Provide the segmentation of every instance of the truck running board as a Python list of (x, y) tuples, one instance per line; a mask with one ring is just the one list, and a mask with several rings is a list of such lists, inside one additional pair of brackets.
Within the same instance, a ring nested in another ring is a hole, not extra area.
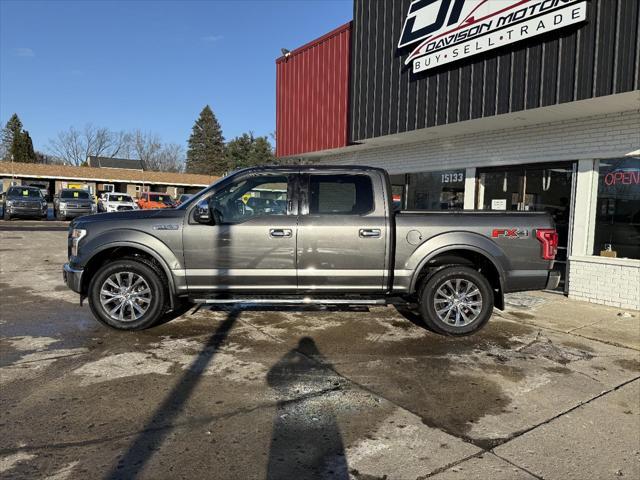
[(214, 298), (194, 298), (193, 302), (199, 304), (241, 304), (280, 305), (369, 305), (385, 305), (389, 303), (385, 298), (336, 298), (298, 297), (300, 298), (262, 297)]

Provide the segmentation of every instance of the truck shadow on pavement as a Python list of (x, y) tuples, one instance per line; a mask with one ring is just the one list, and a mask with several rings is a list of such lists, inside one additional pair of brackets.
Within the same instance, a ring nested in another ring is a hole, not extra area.
[[(337, 400), (330, 395), (340, 390), (340, 380), (333, 367), (319, 351), (313, 339), (303, 336), (295, 348), (286, 353), (267, 373), (267, 383), (277, 394), (276, 411), (273, 426), (266, 476), (266, 480), (294, 479), (301, 480), (318, 478), (324, 474), (335, 480), (349, 479), (348, 470), (342, 438), (334, 410), (334, 404)], [(175, 422), (208, 368), (213, 362), (239, 317), (242, 310), (234, 308), (228, 311), (226, 318), (209, 338), (181, 378), (153, 413), (142, 430), (131, 443), (125, 453), (103, 478), (111, 480), (136, 478), (142, 474), (147, 464), (173, 429), (167, 427)]]
[(106, 475), (105, 479), (137, 478), (153, 455), (155, 451), (159, 449), (166, 436), (170, 433), (171, 429), (165, 428), (166, 424), (171, 424), (180, 413), (194, 390), (201, 380), (203, 374), (225, 342), (231, 330), (239, 317), (240, 311), (235, 309), (230, 311), (225, 319), (211, 336), (178, 382), (164, 400), (155, 411), (143, 429), (134, 440), (123, 457), (118, 462), (116, 466)]

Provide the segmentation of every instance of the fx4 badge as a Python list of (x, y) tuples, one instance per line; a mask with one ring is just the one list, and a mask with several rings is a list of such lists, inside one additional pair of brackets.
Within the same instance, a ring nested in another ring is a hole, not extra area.
[(529, 238), (529, 230), (523, 230), (516, 228), (499, 228), (497, 229), (493, 229), (492, 234), (492, 238), (503, 238), (514, 239)]

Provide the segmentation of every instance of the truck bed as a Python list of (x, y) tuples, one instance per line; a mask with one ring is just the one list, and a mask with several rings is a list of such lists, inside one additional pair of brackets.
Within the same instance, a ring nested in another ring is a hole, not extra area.
[(430, 211), (404, 210), (394, 215), (396, 238), (394, 265), (394, 291), (410, 290), (411, 286), (407, 281), (410, 272), (420, 268), (420, 263), (441, 253), (455, 255), (456, 247), (473, 250), (493, 259), (499, 271), (505, 272), (503, 282), (504, 292), (544, 288), (548, 273), (554, 262), (541, 258), (541, 244), (536, 237), (535, 230), (554, 228), (554, 222), (549, 214), (541, 212), (491, 211), (468, 210), (460, 211)]

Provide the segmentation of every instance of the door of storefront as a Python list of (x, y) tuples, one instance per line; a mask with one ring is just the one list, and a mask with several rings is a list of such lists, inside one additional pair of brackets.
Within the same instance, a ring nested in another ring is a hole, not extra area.
[(576, 162), (559, 162), (557, 163), (531, 164), (505, 167), (478, 169), (476, 208), (487, 210), (506, 210), (539, 212), (546, 211), (553, 216), (559, 236), (559, 250), (556, 259), (556, 269), (561, 271), (562, 279), (558, 289), (566, 291), (566, 270), (570, 247), (569, 243), (572, 212), (572, 203)]

